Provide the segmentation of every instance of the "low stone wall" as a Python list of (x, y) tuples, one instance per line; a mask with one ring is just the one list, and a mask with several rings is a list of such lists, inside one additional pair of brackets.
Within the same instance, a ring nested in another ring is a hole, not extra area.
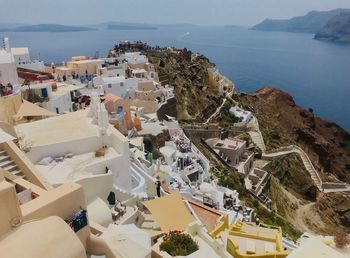
[(343, 189), (347, 187), (347, 184), (345, 183), (339, 183), (325, 182), (327, 183), (322, 183), (322, 188), (326, 190), (329, 189)]
[(204, 138), (202, 139), (216, 138), (220, 137), (220, 130), (218, 129), (198, 129), (188, 128), (184, 128), (184, 131), (186, 135), (190, 138)]

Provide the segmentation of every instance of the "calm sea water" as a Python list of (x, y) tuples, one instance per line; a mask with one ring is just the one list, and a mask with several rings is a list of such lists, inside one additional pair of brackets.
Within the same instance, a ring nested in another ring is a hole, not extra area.
[(153, 45), (185, 47), (203, 54), (210, 58), (224, 74), (234, 81), (239, 91), (252, 92), (266, 85), (277, 87), (291, 94), (297, 103), (306, 108), (313, 108), (318, 116), (334, 121), (350, 131), (350, 45), (337, 44), (313, 40), (311, 34), (303, 34), (279, 32), (265, 32), (249, 30), (244, 28), (234, 28), (183, 26), (163, 27), (157, 30), (137, 31), (108, 31), (104, 30), (84, 32), (56, 33), (0, 33), (0, 37), (7, 36), (14, 47), (29, 46), (32, 58), (40, 57), (47, 63), (55, 62), (59, 63), (68, 59), (73, 55), (86, 55), (93, 56), (97, 50), (101, 56), (105, 56), (110, 48), (117, 42), (124, 40), (141, 40)]

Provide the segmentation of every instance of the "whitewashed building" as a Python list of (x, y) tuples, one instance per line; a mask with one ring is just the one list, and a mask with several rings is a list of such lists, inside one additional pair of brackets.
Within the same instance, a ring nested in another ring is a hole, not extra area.
[(9, 83), (13, 85), (13, 86), (18, 85), (19, 85), (19, 80), (17, 72), (15, 60), (13, 55), (11, 51), (9, 39), (5, 38), (3, 41), (3, 48), (0, 49), (0, 83), (5, 86)]
[(43, 100), (40, 104), (40, 106), (50, 111), (58, 114), (62, 114), (73, 111), (72, 106), (73, 102), (73, 98), (78, 94), (78, 92), (83, 86), (79, 86), (67, 83), (66, 82), (62, 83), (51, 81), (46, 81), (48, 82), (33, 84), (26, 87), (25, 86), (21, 88), (24, 97), (28, 99), (27, 95), (32, 94), (28, 91), (31, 91)]
[(29, 50), (28, 48), (11, 48), (11, 51), (13, 55), (15, 60), (16, 66), (22, 68), (37, 71), (44, 71), (45, 67), (44, 62), (39, 60), (37, 60), (31, 61), (30, 57)]
[(249, 123), (253, 121), (254, 119), (254, 118), (251, 112), (238, 107), (239, 106), (234, 106), (229, 109), (229, 112), (236, 117), (241, 119), (241, 122), (245, 123)]

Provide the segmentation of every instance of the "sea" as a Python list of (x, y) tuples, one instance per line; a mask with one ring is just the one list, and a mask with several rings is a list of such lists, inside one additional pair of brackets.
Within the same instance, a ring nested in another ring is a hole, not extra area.
[(245, 92), (253, 92), (265, 86), (271, 86), (279, 88), (292, 95), (297, 104), (306, 108), (312, 108), (317, 116), (336, 122), (350, 132), (350, 44), (343, 44), (313, 40), (313, 34), (280, 32), (257, 31), (241, 27), (233, 27), (178, 25), (172, 26), (162, 26), (155, 30), (103, 30), (79, 32), (62, 32), (58, 33), (38, 32), (0, 32), (0, 37), (10, 37), (11, 47), (29, 47), (32, 60), (38, 58), (49, 64), (53, 62), (58, 63), (69, 60), (73, 55), (106, 56), (109, 50), (118, 42), (127, 40), (131, 41), (138, 40), (144, 41), (153, 46), (167, 46), (184, 47), (207, 56), (218, 67), (220, 71), (234, 82), (238, 91)]

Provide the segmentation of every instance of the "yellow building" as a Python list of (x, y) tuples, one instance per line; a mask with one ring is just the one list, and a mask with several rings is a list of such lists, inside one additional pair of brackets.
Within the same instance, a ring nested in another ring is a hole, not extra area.
[(282, 233), (281, 228), (269, 226), (261, 224), (258, 226), (242, 222), (238, 222), (230, 227), (228, 225), (228, 218), (223, 218), (220, 225), (209, 234), (214, 238), (221, 238), (225, 243), (227, 251), (235, 258), (285, 258), (289, 253), (285, 251), (282, 242)]

